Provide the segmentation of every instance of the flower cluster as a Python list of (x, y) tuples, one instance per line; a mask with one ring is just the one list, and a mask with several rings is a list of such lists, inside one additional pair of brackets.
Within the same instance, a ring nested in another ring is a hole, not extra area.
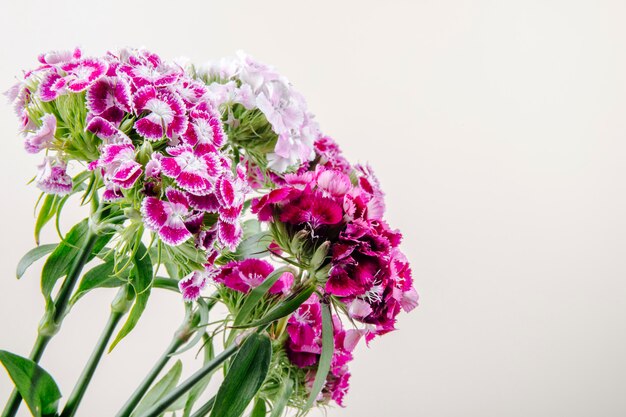
[[(361, 338), (368, 342), (395, 329), (398, 313), (416, 308), (418, 300), (408, 260), (399, 248), (403, 236), (386, 222), (384, 194), (369, 165), (350, 165), (335, 140), (322, 134), (302, 95), (273, 68), (243, 54), (199, 67), (184, 68), (145, 50), (125, 49), (96, 57), (85, 57), (80, 49), (41, 54), (38, 67), (25, 75), (7, 94), (19, 118), (27, 153), (46, 153), (34, 182), (41, 190), (57, 199), (83, 192), (83, 201), (93, 201), (99, 216), (103, 212), (113, 218), (96, 232), (113, 230), (101, 259), (113, 253), (117, 276), (119, 264), (128, 265), (152, 262), (153, 278), (165, 268), (170, 289), (178, 287), (198, 337), (192, 340), (211, 340), (217, 333), (229, 331), (224, 347), (249, 334), (242, 329), (256, 326), (273, 348), (272, 366), (256, 398), (276, 404), (277, 389), (286, 378), (295, 383), (294, 395), (282, 404), (298, 408), (334, 402), (343, 406), (350, 379), (348, 365)], [(228, 308), (228, 316), (209, 333), (208, 311), (218, 300)], [(149, 296), (152, 283), (134, 288), (136, 298)], [(218, 288), (210, 304), (202, 293), (210, 284)]]
[[(231, 131), (230, 136), (248, 151), (258, 148), (267, 149), (268, 144), (274, 147), (261, 157), (271, 171), (281, 173), (312, 160), (314, 156), (314, 143), (320, 136), (319, 128), (308, 109), (303, 96), (297, 92), (285, 77), (281, 75), (272, 67), (259, 62), (240, 51), (236, 58), (225, 59), (207, 64), (197, 69), (198, 76), (207, 82), (212, 100), (216, 105), (227, 109), (228, 115), (227, 123)], [(270, 131), (269, 135), (264, 137), (260, 132)], [(239, 112), (235, 105), (240, 107)]]
[[(144, 50), (124, 50), (108, 53), (100, 58), (83, 57), (80, 50), (57, 52), (40, 55), (40, 67), (25, 74), (24, 79), (11, 90), (10, 95), (23, 126), (26, 150), (34, 154), (45, 149), (48, 153), (35, 182), (44, 192), (61, 195), (71, 193), (73, 183), (67, 173), (68, 164), (74, 160), (88, 163), (89, 169), (100, 173), (104, 187), (102, 197), (106, 201), (140, 209), (146, 227), (156, 233), (162, 242), (172, 246), (180, 245), (193, 237), (196, 246), (206, 251), (213, 243), (209, 237), (217, 237), (220, 244), (234, 250), (242, 236), (240, 218), (247, 189), (245, 169), (239, 165), (222, 149), (227, 140), (221, 121), (221, 116), (209, 98), (209, 91), (204, 84), (187, 76), (182, 67), (162, 60), (156, 55)], [(217, 214), (217, 220), (207, 226), (208, 214)]]

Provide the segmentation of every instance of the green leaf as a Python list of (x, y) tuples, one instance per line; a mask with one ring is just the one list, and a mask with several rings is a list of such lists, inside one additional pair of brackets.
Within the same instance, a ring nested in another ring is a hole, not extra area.
[(325, 384), (329, 370), (330, 370), (334, 347), (333, 327), (332, 316), (329, 303), (321, 303), (322, 317), (322, 350), (312, 389), (304, 409), (304, 413), (311, 408)]
[(270, 232), (263, 232), (257, 233), (243, 240), (237, 248), (237, 249), (234, 253), (227, 255), (230, 259), (240, 260), (250, 258), (260, 258), (267, 255), (269, 246), (272, 242), (273, 238)]
[(150, 295), (153, 277), (152, 261), (145, 246), (141, 242), (132, 257), (133, 261), (133, 266), (130, 277), (130, 283), (135, 291), (136, 297), (135, 302), (124, 325), (120, 330), (109, 348), (110, 353), (118, 343), (133, 330), (144, 311)]
[(57, 385), (51, 376), (42, 368), (33, 361), (0, 349), (0, 361), (4, 366), (15, 385), (17, 390), (25, 401), (33, 416), (37, 417), (46, 416), (53, 416), (57, 414), (58, 404), (61, 394)]
[(41, 288), (45, 298), (49, 299), (53, 288), (57, 280), (67, 274), (69, 269), (77, 256), (86, 240), (89, 228), (87, 219), (85, 219), (74, 226), (68, 233), (65, 238), (55, 249), (48, 258), (42, 269), (42, 275)]
[[(90, 236), (89, 230), (88, 219), (84, 219), (70, 230), (63, 241), (55, 248), (46, 261), (42, 269), (41, 286), (44, 297), (49, 300), (53, 288), (57, 280), (66, 275), (76, 259), (83, 250)], [(92, 252), (87, 257), (86, 262), (92, 260), (106, 245), (112, 237), (112, 234), (97, 236)]]
[(260, 285), (255, 288), (247, 295), (245, 300), (234, 321), (234, 326), (238, 326), (245, 322), (254, 308), (262, 298), (277, 281), (284, 272), (292, 272), (292, 269), (288, 267), (282, 267), (272, 272)]
[(284, 383), (281, 388), (273, 405), (270, 417), (281, 417), (284, 410), (293, 391), (294, 382), (290, 377)]
[(39, 244), (40, 238), (40, 233), (42, 229), (55, 215), (58, 206), (58, 202), (61, 198), (56, 195), (52, 194), (46, 194), (35, 224), (35, 228), (34, 232), (35, 238), (36, 243)]
[(240, 417), (256, 394), (264, 381), (268, 371), (272, 353), (271, 341), (266, 334), (252, 333), (245, 341), (233, 360), (228, 373), (218, 391), (210, 417)]
[[(212, 372), (207, 375), (194, 386), (188, 393), (184, 406), (183, 417), (189, 417), (196, 402), (200, 396), (207, 388), (214, 373)], [(213, 341), (214, 340), (205, 334), (203, 337), (205, 343), (204, 348), (204, 365), (214, 359), (215, 355)]]
[(255, 401), (253, 408), (250, 414), (250, 417), (266, 417), (267, 410), (266, 408), (266, 404), (265, 400), (261, 398), (257, 398)]
[(27, 252), (21, 259), (18, 264), (16, 272), (17, 278), (20, 279), (29, 267), (35, 262), (41, 258), (52, 252), (58, 245), (56, 244), (44, 244), (36, 247)]
[(182, 371), (182, 363), (179, 359), (170, 370), (164, 375), (162, 379), (155, 384), (146, 394), (135, 410), (131, 415), (131, 417), (136, 417), (140, 416), (144, 413), (161, 398), (168, 392), (174, 388), (175, 388), (180, 378)]
[(291, 295), (271, 310), (264, 316), (258, 320), (248, 324), (236, 326), (232, 326), (235, 328), (248, 328), (259, 327), (267, 325), (292, 313), (304, 302), (308, 299), (315, 290), (315, 286), (309, 286)]
[(75, 304), (83, 295), (92, 290), (98, 288), (116, 288), (126, 283), (128, 279), (128, 274), (123, 272), (119, 275), (115, 275), (115, 264), (113, 260), (110, 260), (102, 264), (96, 266), (85, 273), (76, 291), (71, 300), (71, 304)]

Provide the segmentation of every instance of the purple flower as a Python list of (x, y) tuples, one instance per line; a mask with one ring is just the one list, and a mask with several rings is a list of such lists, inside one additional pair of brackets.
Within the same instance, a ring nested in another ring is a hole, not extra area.
[(91, 165), (91, 168), (99, 167), (102, 168), (103, 176), (106, 182), (112, 182), (121, 188), (127, 189), (132, 187), (142, 173), (142, 165), (135, 161), (135, 148), (132, 142), (124, 142), (105, 145), (101, 147), (101, 155), (99, 159), (96, 163)]
[[(247, 259), (242, 261), (231, 261), (221, 268), (214, 278), (215, 281), (224, 285), (229, 288), (243, 293), (247, 293), (252, 289), (257, 287), (264, 282), (268, 275), (274, 271), (274, 267), (269, 262), (258, 259)], [(284, 293), (285, 288), (289, 288), (293, 282), (293, 276), (290, 272), (281, 275), (277, 282), (270, 288), (269, 293), (272, 294)]]
[(222, 170), (221, 161), (216, 153), (203, 153), (193, 149), (190, 145), (183, 144), (175, 147), (169, 147), (166, 151), (173, 157), (162, 157), (161, 164), (162, 173), (167, 176), (174, 179), (177, 185), (189, 192), (196, 195), (206, 195), (213, 192), (215, 183)]
[(112, 143), (131, 142), (130, 138), (113, 124), (110, 121), (99, 116), (95, 116), (90, 119), (85, 129), (93, 133), (107, 143)]
[(41, 118), (41, 126), (34, 132), (27, 134), (25, 141), (25, 148), (28, 153), (38, 153), (43, 149), (48, 148), (54, 139), (57, 123), (56, 117), (52, 114), (46, 113)]
[(61, 68), (66, 74), (63, 78), (65, 87), (72, 92), (80, 92), (85, 90), (95, 83), (99, 79), (106, 74), (108, 68), (108, 64), (102, 60), (91, 58), (85, 58), (75, 61), (71, 61), (62, 65)]
[(202, 290), (203, 290), (207, 283), (209, 278), (209, 273), (205, 270), (203, 271), (194, 271), (180, 280), (178, 285), (181, 292), (185, 301), (194, 301), (198, 299)]
[(61, 65), (71, 61), (80, 60), (82, 53), (79, 48), (75, 48), (73, 51), (69, 50), (54, 51), (50, 51), (39, 55), (38, 59), (42, 64), (55, 65)]
[(46, 157), (43, 162), (39, 167), (39, 171), (35, 180), (36, 185), (44, 192), (50, 194), (55, 194), (60, 196), (69, 194), (72, 190), (73, 183), (71, 177), (67, 174), (65, 163), (52, 157)]
[(157, 232), (162, 241), (171, 246), (178, 246), (190, 238), (192, 234), (188, 229), (188, 225), (196, 219), (191, 210), (189, 201), (183, 192), (170, 187), (166, 191), (167, 202), (154, 197), (147, 197), (143, 200), (141, 210), (145, 223), (149, 229)]
[(151, 85), (146, 85), (137, 91), (134, 96), (134, 101), (135, 111), (142, 117), (137, 120), (134, 126), (138, 133), (147, 139), (154, 141), (162, 139), (166, 135), (170, 139), (185, 132), (187, 128), (187, 118), (185, 114), (186, 109), (184, 103), (180, 97), (173, 93), (166, 90), (158, 90)]
[(131, 88), (126, 78), (119, 77), (103, 77), (92, 85), (89, 89), (86, 96), (87, 102), (87, 107), (92, 114), (99, 116), (117, 125), (121, 122), (126, 113), (130, 113), (132, 106)]

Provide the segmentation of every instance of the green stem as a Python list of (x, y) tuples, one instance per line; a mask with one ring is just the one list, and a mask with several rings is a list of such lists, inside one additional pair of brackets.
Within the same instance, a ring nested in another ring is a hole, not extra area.
[[(183, 323), (177, 331), (169, 345), (143, 380), (116, 415), (116, 417), (128, 417), (132, 413), (148, 390), (156, 378), (165, 366), (174, 353), (188, 340), (197, 329), (193, 325), (195, 319), (194, 315), (186, 314)], [(211, 300), (208, 304), (209, 312), (217, 301), (217, 294), (213, 294)]]
[(116, 415), (116, 417), (128, 417), (137, 406), (156, 378), (168, 362), (171, 356), (185, 341), (175, 336), (163, 354), (159, 358), (153, 367), (123, 406), (121, 410)]
[[(54, 302), (53, 324), (59, 328), (67, 312), (69, 299), (74, 288), (81, 274), (83, 267), (87, 262), (95, 245), (98, 236), (90, 228), (82, 250), (74, 262), (65, 279)], [(47, 345), (54, 335), (54, 333), (39, 333), (29, 356), (32, 361), (38, 363), (42, 356)], [(15, 388), (8, 400), (1, 417), (14, 417), (18, 411), (22, 397)]]
[(212, 360), (208, 362), (199, 370), (162, 398), (143, 414), (139, 417), (155, 417), (159, 416), (173, 403), (207, 375), (218, 367), (239, 350), (241, 344), (233, 344), (217, 356)]
[(114, 331), (121, 319), (126, 314), (132, 303), (132, 296), (129, 297), (130, 292), (127, 286), (123, 286), (112, 303), (110, 316), (100, 337), (71, 394), (70, 395), (61, 415), (61, 417), (73, 417), (84, 395), (91, 380)]
[(193, 417), (205, 417), (212, 409), (215, 402), (216, 396), (214, 396), (211, 398), (195, 412), (190, 416)]

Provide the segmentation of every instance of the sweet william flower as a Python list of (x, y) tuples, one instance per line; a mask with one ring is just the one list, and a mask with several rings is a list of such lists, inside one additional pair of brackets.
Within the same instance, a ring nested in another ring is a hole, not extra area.
[(202, 291), (206, 286), (208, 282), (209, 278), (209, 274), (207, 270), (202, 271), (194, 271), (189, 274), (180, 280), (178, 285), (181, 292), (184, 300), (189, 302), (194, 301), (198, 299)]
[(188, 121), (185, 114), (186, 108), (184, 103), (180, 97), (170, 91), (164, 90), (157, 90), (153, 85), (145, 85), (134, 94), (134, 107), (138, 115), (143, 115), (135, 123), (135, 130), (141, 135), (147, 139), (153, 141), (161, 140), (165, 135), (171, 139), (176, 135), (180, 135), (186, 131)]
[(133, 186), (143, 171), (141, 164), (135, 161), (135, 148), (131, 141), (127, 142), (110, 144), (102, 146), (100, 159), (94, 164), (90, 164), (90, 168), (101, 167), (105, 181), (112, 182), (121, 188), (127, 189)]
[(53, 141), (57, 125), (57, 118), (52, 114), (46, 113), (41, 118), (41, 126), (34, 132), (27, 134), (25, 141), (25, 148), (28, 153), (38, 153), (43, 149), (48, 148), (52, 141)]
[[(247, 293), (252, 289), (257, 287), (263, 283), (268, 276), (274, 271), (274, 267), (268, 262), (260, 259), (247, 259), (242, 261), (232, 261), (222, 267), (214, 277), (215, 281), (224, 285), (229, 288), (243, 293)], [(293, 275), (287, 272), (281, 275), (277, 282), (267, 291), (271, 294), (276, 294), (283, 293), (286, 288), (290, 288), (293, 282)]]
[(189, 201), (183, 192), (170, 187), (166, 191), (167, 202), (154, 197), (147, 197), (143, 200), (141, 210), (146, 226), (151, 230), (157, 232), (162, 241), (171, 246), (177, 246), (189, 239), (192, 235), (188, 228), (189, 224), (197, 219), (190, 209)]
[(70, 193), (73, 185), (71, 177), (67, 174), (65, 162), (51, 157), (46, 157), (43, 162), (39, 167), (39, 171), (35, 179), (36, 186), (46, 193), (62, 196)]
[(93, 84), (89, 89), (86, 96), (87, 102), (87, 107), (92, 114), (99, 116), (107, 120), (116, 125), (120, 123), (126, 114), (131, 112), (132, 108), (132, 102), (131, 87), (128, 81), (122, 77), (114, 77), (108, 76), (100, 79)]
[(171, 147), (167, 148), (167, 152), (172, 157), (163, 157), (161, 160), (161, 170), (163, 174), (175, 180), (176, 184), (185, 190), (193, 194), (201, 196), (213, 193), (215, 188), (215, 183), (222, 172), (221, 161), (216, 153), (204, 153), (186, 144), (182, 144), (175, 147)]
[(82, 52), (78, 47), (73, 50), (59, 50), (51, 51), (44, 53), (40, 54), (38, 58), (39, 62), (43, 64), (53, 65), (57, 65), (66, 63), (74, 60), (78, 60), (82, 57)]

